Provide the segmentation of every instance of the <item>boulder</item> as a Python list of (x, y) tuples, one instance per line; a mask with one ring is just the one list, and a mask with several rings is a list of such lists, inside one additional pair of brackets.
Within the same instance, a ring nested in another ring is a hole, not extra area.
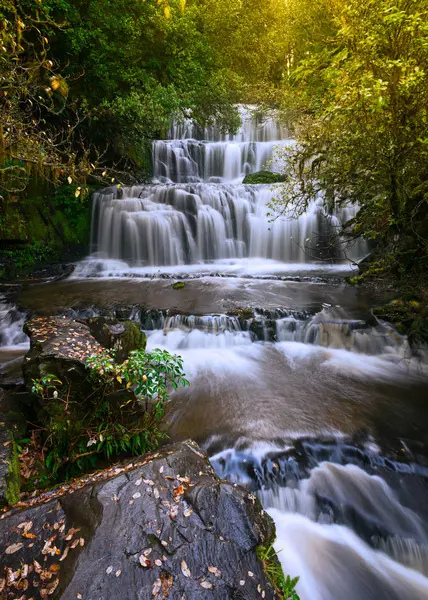
[(85, 365), (86, 359), (92, 355), (100, 354), (103, 348), (92, 335), (88, 326), (80, 322), (64, 317), (43, 317), (32, 319), (25, 324), (24, 330), (30, 339), (30, 349), (24, 360), (23, 369), (24, 377), (27, 388), (31, 389), (33, 379), (38, 379), (50, 374), (54, 375), (64, 383), (66, 382), (78, 389), (87, 385), (87, 371)]
[(158, 600), (166, 598), (173, 600), (196, 600), (215, 599), (254, 600), (278, 598), (256, 553), (257, 546), (272, 543), (275, 532), (273, 523), (254, 496), (236, 485), (218, 479), (204, 454), (193, 441), (165, 447), (156, 453), (64, 485), (0, 516), (0, 550), (4, 571), (0, 576), (0, 586), (5, 598), (32, 597), (42, 598), (52, 594), (63, 600), (83, 599), (88, 600)]
[(112, 317), (99, 316), (87, 319), (87, 323), (92, 334), (103, 347), (115, 350), (117, 362), (122, 362), (128, 357), (130, 352), (134, 350), (144, 350), (146, 346), (147, 341), (145, 333), (141, 331), (139, 325), (134, 321), (129, 320), (121, 321)]

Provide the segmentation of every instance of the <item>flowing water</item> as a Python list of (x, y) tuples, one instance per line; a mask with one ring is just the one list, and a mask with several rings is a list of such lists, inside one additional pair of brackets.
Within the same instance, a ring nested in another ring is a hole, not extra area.
[[(276, 191), (265, 185), (242, 185), (243, 175), (260, 169), (272, 158), (275, 148), (293, 143), (274, 120), (251, 119), (243, 110), (244, 124), (236, 136), (227, 136), (212, 128), (203, 131), (187, 123), (173, 126), (168, 139), (153, 143), (154, 179), (150, 185), (103, 190), (94, 196), (91, 255), (78, 265), (71, 279), (25, 289), (16, 299), (23, 311), (86, 317), (101, 313), (135, 319), (148, 334), (148, 348), (162, 347), (182, 355), (191, 386), (174, 394), (169, 417), (170, 438), (177, 440), (192, 436), (206, 449), (219, 475), (252, 489), (275, 521), (277, 529), (276, 549), (287, 573), (301, 576), (297, 588), (302, 600), (428, 600), (428, 446), (427, 415), (428, 368), (423, 348), (416, 352), (393, 327), (372, 317), (373, 295), (348, 286), (341, 278), (354, 268), (344, 257), (336, 236), (338, 227), (356, 213), (354, 207), (326, 216), (321, 199), (310, 206), (306, 214), (295, 221), (283, 218), (269, 224), (267, 204)], [(3, 346), (22, 350), (22, 315), (4, 304), (0, 305), (0, 334)], [(368, 251), (362, 240), (346, 253), (356, 259)], [(177, 279), (185, 282), (183, 289), (171, 288)], [(330, 262), (314, 262), (323, 252)]]

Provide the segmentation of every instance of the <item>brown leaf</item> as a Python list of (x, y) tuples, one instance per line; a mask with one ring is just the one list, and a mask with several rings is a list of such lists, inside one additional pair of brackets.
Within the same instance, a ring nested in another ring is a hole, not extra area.
[(213, 566), (209, 566), (208, 569), (209, 572), (213, 574), (217, 577), (219, 577), (221, 576), (221, 572), (217, 567)]
[(17, 543), (15, 543), (7, 547), (5, 551), (6, 554), (13, 554), (17, 552), (23, 547), (23, 543), (19, 542)]
[(169, 598), (169, 591), (171, 588), (173, 584), (173, 577), (171, 574), (163, 573), (161, 576), (161, 585), (163, 594), (165, 598)]
[(55, 563), (55, 564), (50, 565), (49, 570), (51, 572), (56, 573), (60, 571), (61, 566), (59, 564)]

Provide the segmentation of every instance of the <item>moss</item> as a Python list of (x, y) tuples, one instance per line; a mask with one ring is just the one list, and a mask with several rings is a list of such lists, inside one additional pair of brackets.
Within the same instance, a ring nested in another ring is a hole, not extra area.
[(90, 234), (91, 210), (91, 188), (86, 187), (84, 192), (76, 196), (77, 187), (69, 185), (54, 187), (38, 186), (33, 183), (24, 194), (12, 202), (5, 202), (0, 207), (0, 238), (2, 242), (2, 249), (0, 253), (0, 263), (2, 263), (2, 277), (8, 279), (31, 272), (34, 265), (78, 259), (86, 253)]
[(136, 350), (145, 350), (147, 342), (147, 338), (145, 333), (141, 331), (139, 326), (136, 322), (132, 321), (127, 321), (123, 324), (125, 325), (125, 329), (124, 333), (120, 336), (120, 345), (125, 354), (127, 354), (131, 351)]
[(185, 287), (185, 283), (183, 282), (177, 282), (171, 285), (172, 289), (177, 290), (177, 289), (181, 289)]
[(411, 344), (428, 343), (428, 304), (425, 292), (417, 299), (408, 299), (404, 296), (397, 298), (382, 306), (377, 307), (373, 309), (373, 314), (380, 319), (393, 323), (399, 333), (403, 335), (407, 335)]
[(6, 477), (6, 498), (8, 505), (14, 505), (20, 500), (20, 468), (17, 447), (12, 432), (9, 431), (11, 441), (9, 458), (8, 459), (8, 473)]
[(285, 176), (279, 173), (268, 171), (261, 171), (254, 173), (250, 174), (245, 177), (242, 183), (245, 184), (271, 184), (285, 181)]

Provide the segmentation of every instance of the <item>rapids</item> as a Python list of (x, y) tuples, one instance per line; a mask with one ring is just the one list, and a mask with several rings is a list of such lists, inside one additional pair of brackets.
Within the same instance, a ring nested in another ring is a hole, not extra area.
[[(70, 279), (24, 289), (15, 299), (21, 311), (6, 303), (0, 304), (0, 339), (5, 357), (26, 350), (26, 337), (21, 333), (26, 311), (80, 317), (108, 314), (135, 319), (148, 334), (148, 348), (161, 347), (182, 355), (190, 387), (173, 394), (168, 419), (171, 439), (195, 438), (207, 451), (218, 475), (251, 488), (275, 521), (277, 529), (276, 549), (286, 574), (301, 576), (297, 588), (302, 600), (428, 600), (428, 447), (427, 416), (428, 368), (424, 349), (414, 349), (391, 325), (376, 320), (370, 309), (378, 299), (343, 282), (355, 266), (345, 258), (337, 238), (338, 227), (354, 215), (357, 206), (326, 216), (321, 197), (298, 221), (281, 218), (269, 224), (267, 205), (276, 191), (267, 185), (242, 185), (243, 176), (267, 166), (275, 170), (275, 148), (292, 144), (285, 129), (273, 119), (254, 118), (242, 108), (243, 126), (236, 135), (224, 135), (214, 127), (202, 131), (189, 122), (172, 125), (168, 139), (153, 142), (154, 180), (150, 184), (126, 188), (111, 187), (94, 195), (90, 257), (79, 263)], [(361, 239), (345, 254), (354, 261), (367, 253), (367, 244)], [(328, 258), (329, 262), (316, 261), (309, 248)], [(171, 285), (178, 280), (184, 281), (183, 289), (174, 290)]]

